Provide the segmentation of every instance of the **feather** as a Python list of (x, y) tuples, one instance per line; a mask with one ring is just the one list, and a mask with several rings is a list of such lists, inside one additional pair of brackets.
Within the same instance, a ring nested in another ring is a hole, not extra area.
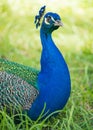
[(2, 59), (0, 59), (0, 109), (3, 109), (3, 107), (8, 107), (9, 109), (9, 106), (16, 107), (21, 107), (21, 109), (28, 109), (32, 106), (31, 105), (37, 96), (39, 92), (38, 93), (37, 81), (38, 71), (29, 67), (21, 65), (17, 63), (12, 62)]
[(0, 71), (5, 71), (10, 74), (10, 73), (20, 77), (21, 78), (33, 86), (37, 89), (38, 89), (37, 83), (37, 79), (39, 71), (33, 68), (23, 65), (13, 62), (3, 59), (0, 59)]

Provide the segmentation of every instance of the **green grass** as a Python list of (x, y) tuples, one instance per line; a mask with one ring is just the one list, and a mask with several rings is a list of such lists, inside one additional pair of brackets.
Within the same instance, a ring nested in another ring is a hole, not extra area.
[[(71, 95), (69, 100), (65, 108), (59, 112), (58, 116), (50, 117), (46, 122), (46, 119), (42, 121), (36, 120), (38, 121), (33, 121), (28, 117), (20, 112), (19, 115), (21, 121), (18, 125), (14, 123), (14, 116), (17, 116), (11, 114), (11, 116), (7, 115), (5, 111), (0, 111), (0, 130), (43, 130), (41, 129), (47, 130), (51, 130), (49, 129), (56, 130), (93, 130), (93, 35), (93, 17), (91, 12), (93, 12), (93, 4), (92, 0), (79, 0), (68, 4), (64, 6), (64, 1), (61, 8), (55, 6), (61, 16), (64, 24), (64, 28), (60, 28), (60, 29), (54, 32), (53, 37), (56, 44), (64, 56), (69, 67), (71, 77), (72, 87)], [(39, 35), (39, 28), (37, 31), (33, 22), (36, 11), (33, 14), (30, 10), (32, 6), (29, 4), (29, 8), (25, 6), (24, 1), (22, 4), (24, 8), (23, 9), (24, 13), (20, 13), (22, 8), (16, 11), (12, 11), (12, 7), (7, 3), (7, 0), (0, 2), (0, 57), (8, 59), (26, 65), (31, 66), (38, 69), (40, 68), (40, 63), (41, 47)], [(32, 2), (33, 9), (35, 8), (35, 4)], [(50, 6), (51, 11), (55, 10)], [(36, 7), (38, 11), (39, 5)], [(23, 120), (23, 116), (26, 118)]]

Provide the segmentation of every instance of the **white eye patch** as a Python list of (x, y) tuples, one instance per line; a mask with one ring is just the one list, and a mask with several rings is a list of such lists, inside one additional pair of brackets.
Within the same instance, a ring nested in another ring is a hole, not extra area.
[(55, 23), (56, 22), (52, 16), (47, 16), (49, 17), (45, 18), (45, 23), (48, 25), (50, 25), (50, 20), (51, 20)]
[(54, 23), (56, 22), (56, 21), (52, 16), (51, 18)]
[(48, 25), (50, 25), (50, 24), (47, 19), (46, 17), (45, 19), (45, 23)]

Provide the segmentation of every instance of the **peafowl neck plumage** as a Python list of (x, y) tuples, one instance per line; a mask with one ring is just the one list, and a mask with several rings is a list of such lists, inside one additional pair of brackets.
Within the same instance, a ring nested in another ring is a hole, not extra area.
[[(40, 35), (42, 47), (41, 62), (41, 69), (39, 72), (29, 67), (24, 66), (19, 64), (3, 60), (0, 60), (0, 108), (3, 109), (4, 107), (11, 106), (15, 105), (16, 106), (20, 106), (23, 110), (27, 110), (28, 115), (31, 119), (35, 120), (38, 118), (44, 107), (44, 104), (46, 104), (46, 107), (44, 112), (45, 116), (43, 117), (45, 117), (49, 114), (57, 110), (58, 110), (62, 109), (65, 105), (70, 95), (70, 89), (71, 91), (70, 84), (70, 77), (67, 65), (62, 55), (59, 50), (56, 46), (52, 39), (52, 32), (62, 26), (62, 23), (59, 15), (55, 13), (49, 12), (44, 16), (40, 31)], [(46, 6), (42, 7), (39, 13), (40, 14), (35, 17), (36, 28), (37, 26), (37, 29), (40, 24), (40, 20), (44, 13), (45, 7)]]
[[(64, 59), (62, 55), (58, 49), (55, 45), (52, 39), (52, 37), (51, 35), (53, 31), (59, 28), (59, 26), (62, 26), (59, 15), (58, 15), (54, 13), (47, 13), (44, 18), (43, 21), (40, 31), (40, 35), (42, 46), (41, 63), (41, 70), (38, 76), (39, 93), (38, 97), (33, 104), (29, 112), (29, 115), (35, 119), (38, 117), (42, 110), (44, 106), (44, 103), (46, 103), (46, 106), (45, 113), (47, 113), (46, 115), (56, 110), (59, 110), (63, 108), (67, 101), (69, 96), (70, 96), (70, 77), (69, 73), (68, 68)], [(55, 24), (54, 26), (54, 21), (56, 22)], [(49, 20), (50, 24), (48, 22)]]

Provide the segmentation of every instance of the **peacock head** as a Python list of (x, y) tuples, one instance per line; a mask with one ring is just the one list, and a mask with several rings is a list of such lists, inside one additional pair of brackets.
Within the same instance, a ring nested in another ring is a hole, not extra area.
[[(42, 30), (47, 33), (50, 33), (57, 29), (61, 26), (63, 26), (63, 24), (62, 24), (60, 16), (56, 13), (55, 13), (50, 12), (46, 13), (43, 19), (41, 27)], [(42, 16), (43, 16), (45, 9), (46, 6), (44, 6), (40, 9), (39, 13), (40, 14), (35, 17), (36, 28), (38, 28), (39, 25), (40, 27), (40, 21)]]
[(41, 28), (46, 31), (51, 32), (52, 32), (57, 29), (61, 26), (63, 26), (62, 21), (61, 23), (61, 19), (59, 15), (55, 13), (50, 12), (46, 14), (45, 14), (42, 24)]

